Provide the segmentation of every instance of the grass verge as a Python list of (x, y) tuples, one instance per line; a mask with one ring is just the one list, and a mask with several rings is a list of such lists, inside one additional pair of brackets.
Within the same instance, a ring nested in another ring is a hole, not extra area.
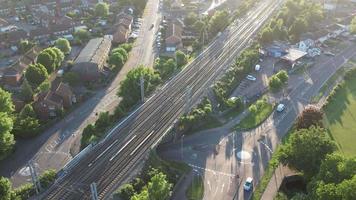
[[(243, 130), (255, 128), (256, 127), (266, 120), (271, 113), (272, 113), (274, 106), (266, 101), (267, 100), (262, 99), (262, 101), (260, 100), (255, 104), (251, 105), (249, 109), (250, 111), (250, 112), (245, 118), (240, 121), (240, 123), (235, 126), (235, 129), (243, 129)], [(251, 113), (251, 106), (256, 106), (256, 110), (252, 112)], [(258, 102), (260, 101), (261, 103), (259, 104)]]
[(203, 198), (204, 192), (204, 183), (202, 178), (199, 174), (199, 176), (194, 176), (191, 184), (188, 188), (186, 192), (186, 196), (188, 200), (201, 200)]
[(348, 156), (352, 156), (356, 154), (356, 145), (353, 143), (356, 139), (356, 115), (353, 113), (356, 109), (356, 77), (354, 74), (353, 76), (344, 81), (344, 82), (340, 89), (336, 91), (330, 102), (329, 101), (324, 108), (325, 115), (324, 122), (330, 134), (331, 138), (335, 140), (338, 145), (341, 152)]

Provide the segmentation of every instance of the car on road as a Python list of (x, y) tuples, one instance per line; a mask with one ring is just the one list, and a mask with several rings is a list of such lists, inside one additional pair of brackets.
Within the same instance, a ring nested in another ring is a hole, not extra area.
[(253, 178), (252, 177), (248, 177), (245, 182), (243, 186), (244, 190), (246, 191), (250, 191), (252, 189), (253, 185)]
[(285, 110), (285, 105), (281, 103), (277, 106), (277, 110), (276, 108), (277, 112), (281, 112)]
[(256, 77), (255, 77), (251, 75), (247, 75), (246, 79), (247, 77), (247, 79), (252, 81), (256, 81)]
[(150, 29), (150, 30), (154, 28), (154, 24), (151, 24)]
[(258, 63), (255, 67), (255, 71), (259, 71), (261, 67)]

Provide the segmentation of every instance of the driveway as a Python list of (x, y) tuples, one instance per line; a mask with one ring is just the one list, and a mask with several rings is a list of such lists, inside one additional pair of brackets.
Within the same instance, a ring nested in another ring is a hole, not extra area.
[(254, 181), (254, 185), (258, 184), (271, 157), (281, 140), (288, 131), (298, 115), (309, 102), (311, 97), (315, 95), (332, 74), (333, 74), (351, 58), (356, 55), (356, 47), (352, 44), (336, 56), (317, 64), (313, 67), (307, 70), (303, 76), (297, 75), (290, 75), (289, 84), (290, 92), (285, 94), (282, 93), (269, 95), (270, 99), (276, 102), (282, 101), (286, 106), (286, 110), (281, 113), (273, 112), (269, 118), (257, 128), (245, 132), (231, 131), (231, 129), (243, 116), (239, 116), (228, 123), (221, 127), (209, 130), (205, 130), (190, 136), (183, 137), (176, 144), (166, 144), (159, 148), (160, 155), (164, 158), (183, 161), (187, 163), (202, 174), (204, 178), (204, 186), (205, 190), (204, 195), (204, 200), (215, 199), (227, 200), (236, 199), (249, 199), (252, 193), (243, 191), (243, 184), (247, 177), (253, 177)]
[(40, 174), (45, 170), (50, 168), (59, 170), (79, 152), (81, 134), (83, 129), (89, 124), (94, 122), (97, 118), (96, 113), (107, 111), (113, 111), (120, 100), (116, 95), (120, 83), (128, 72), (140, 64), (150, 66), (154, 63), (155, 51), (153, 47), (154, 41), (154, 33), (157, 32), (157, 26), (153, 29), (149, 29), (150, 25), (158, 22), (160, 17), (158, 10), (158, 0), (149, 0), (143, 15), (143, 24), (137, 40), (132, 50), (128, 61), (110, 85), (106, 88), (96, 92), (95, 96), (85, 102), (59, 122), (54, 125), (39, 136), (35, 138), (26, 140), (18, 140), (15, 147), (16, 151), (6, 159), (0, 162), (0, 175), (10, 178), (15, 188), (24, 183), (31, 181), (28, 167), (25, 165), (32, 159), (37, 170)]

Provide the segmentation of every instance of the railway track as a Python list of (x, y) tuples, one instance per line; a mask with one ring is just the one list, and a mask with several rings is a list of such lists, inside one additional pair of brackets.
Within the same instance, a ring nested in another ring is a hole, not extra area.
[(183, 112), (185, 92), (186, 88), (190, 86), (192, 93), (191, 102), (195, 103), (200, 99), (206, 90), (220, 73), (234, 60), (236, 55), (248, 44), (250, 38), (278, 5), (277, 1), (268, 0), (253, 11), (250, 17), (244, 19), (240, 25), (229, 30), (232, 36), (225, 42), (218, 38), (195, 60), (180, 73), (176, 76), (144, 104), (129, 119), (113, 129), (109, 137), (97, 145), (91, 153), (81, 159), (78, 163), (76, 167), (50, 188), (41, 198), (46, 199), (86, 199), (90, 198), (89, 186), (91, 182), (96, 182), (98, 186), (99, 199), (105, 199), (120, 181), (124, 179), (126, 174), (135, 166), (141, 162), (151, 147)]

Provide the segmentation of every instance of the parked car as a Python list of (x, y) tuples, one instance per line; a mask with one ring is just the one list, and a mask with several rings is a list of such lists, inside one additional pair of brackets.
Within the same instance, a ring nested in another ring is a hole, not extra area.
[(251, 75), (247, 75), (246, 79), (247, 77), (247, 79), (252, 81), (256, 81), (256, 77), (255, 77)]
[(243, 186), (244, 190), (246, 191), (250, 191), (252, 189), (253, 185), (253, 178), (249, 177), (248, 177), (245, 182)]
[(278, 105), (276, 110), (278, 111), (276, 112), (280, 112), (284, 111), (285, 107), (285, 105), (281, 103), (281, 104)]

